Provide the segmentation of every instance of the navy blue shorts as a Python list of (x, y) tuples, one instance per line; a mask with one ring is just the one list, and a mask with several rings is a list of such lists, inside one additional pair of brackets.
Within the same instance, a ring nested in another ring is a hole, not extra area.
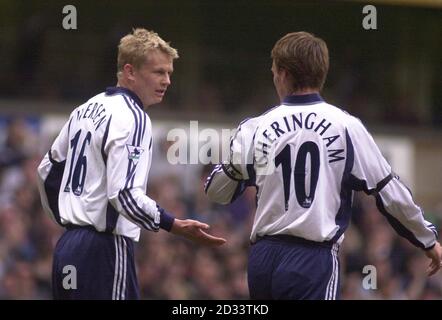
[(53, 295), (54, 299), (98, 299), (102, 300), (139, 299), (139, 291), (135, 269), (133, 241), (129, 238), (108, 233), (97, 232), (92, 226), (84, 227), (77, 227), (71, 226), (60, 238), (55, 249), (53, 262), (52, 281)]
[(299, 300), (303, 299), (312, 300), (332, 300), (339, 299), (339, 274), (338, 245), (330, 243), (318, 243), (299, 238), (288, 236), (266, 236), (252, 245), (249, 255), (248, 272), (248, 279), (250, 299), (266, 299)]

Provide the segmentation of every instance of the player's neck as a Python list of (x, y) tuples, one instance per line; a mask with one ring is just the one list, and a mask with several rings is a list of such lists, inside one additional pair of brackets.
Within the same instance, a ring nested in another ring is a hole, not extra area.
[(302, 89), (296, 90), (291, 93), (291, 95), (304, 95), (308, 94), (317, 93), (319, 94), (319, 90), (317, 89), (309, 88), (306, 88)]
[(122, 87), (133, 91), (128, 84), (127, 82), (122, 79), (119, 79), (116, 86), (118, 87)]

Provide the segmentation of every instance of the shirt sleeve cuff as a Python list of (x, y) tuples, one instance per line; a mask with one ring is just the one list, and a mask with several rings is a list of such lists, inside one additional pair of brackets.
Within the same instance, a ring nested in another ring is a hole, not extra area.
[(170, 232), (171, 229), (175, 219), (172, 215), (165, 211), (163, 208), (159, 207), (158, 208), (158, 209), (160, 213), (160, 222), (159, 227), (169, 232)]
[(424, 251), (426, 251), (430, 250), (434, 248), (436, 244), (436, 241), (434, 244), (426, 248), (424, 248)]

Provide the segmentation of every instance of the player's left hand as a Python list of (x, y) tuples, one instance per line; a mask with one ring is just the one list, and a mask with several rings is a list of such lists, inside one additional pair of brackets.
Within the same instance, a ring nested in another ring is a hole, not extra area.
[(441, 268), (442, 260), (442, 249), (439, 243), (440, 242), (436, 242), (433, 248), (430, 249), (425, 251), (425, 254), (432, 260), (427, 270), (428, 277), (434, 274)]
[(224, 238), (216, 237), (207, 233), (203, 230), (209, 230), (210, 226), (204, 223), (194, 220), (189, 219), (183, 220), (179, 219), (175, 219), (172, 228), (170, 232), (175, 234), (180, 235), (188, 239), (203, 245), (214, 246), (218, 246), (223, 245), (226, 241)]

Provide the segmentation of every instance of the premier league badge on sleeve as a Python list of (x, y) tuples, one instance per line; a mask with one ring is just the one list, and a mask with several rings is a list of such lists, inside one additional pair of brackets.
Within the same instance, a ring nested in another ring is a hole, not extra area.
[(134, 161), (132, 162), (137, 163), (140, 157), (144, 151), (144, 149), (140, 147), (126, 144), (126, 145), (128, 152), (128, 159)]

